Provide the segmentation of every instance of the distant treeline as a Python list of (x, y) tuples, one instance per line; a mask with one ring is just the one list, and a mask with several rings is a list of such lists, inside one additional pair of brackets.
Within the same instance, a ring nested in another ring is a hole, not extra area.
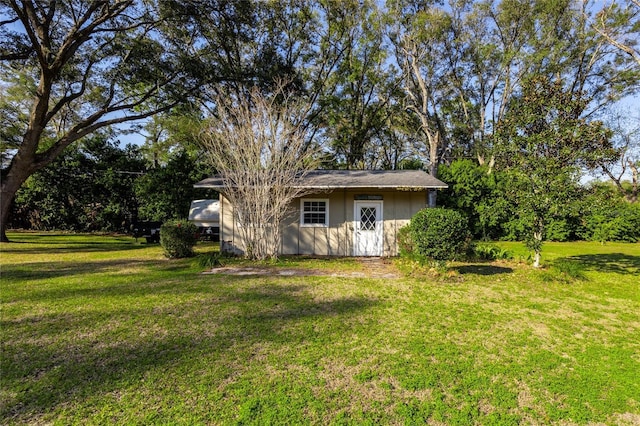
[[(449, 189), (443, 192), (439, 199), (441, 205), (462, 211), (468, 218), (475, 239), (500, 240), (526, 240), (527, 223), (532, 219), (520, 215), (516, 206), (507, 193), (517, 187), (516, 176), (507, 172), (493, 170), (489, 172), (488, 166), (479, 166), (476, 162), (469, 160), (459, 160), (447, 165), (440, 166), (439, 178), (449, 184)], [(566, 190), (572, 194), (565, 203), (558, 205), (547, 219), (544, 240), (555, 241), (589, 240), (594, 241), (618, 241), (635, 242), (640, 241), (640, 206), (638, 202), (632, 203), (610, 182), (594, 181), (586, 185), (575, 183)], [(630, 186), (629, 182), (623, 182), (623, 186)]]
[(174, 218), (187, 218), (191, 200), (217, 196), (211, 192), (193, 189), (193, 184), (208, 175), (203, 165), (194, 156), (181, 149), (168, 155), (167, 160), (161, 163), (146, 160), (140, 148), (132, 145), (121, 147), (99, 135), (76, 146), (71, 146), (48, 167), (32, 175), (18, 193), (12, 207), (10, 227), (34, 230), (66, 230), (82, 232), (104, 231), (111, 232), (129, 232), (132, 223), (143, 220), (164, 221)]
[[(20, 191), (13, 206), (11, 227), (34, 230), (52, 230), (128, 232), (132, 223), (143, 220), (164, 221), (173, 218), (187, 218), (191, 200), (217, 196), (201, 189), (194, 189), (193, 184), (210, 173), (195, 153), (178, 150), (168, 155), (162, 164), (147, 160), (139, 148), (131, 145), (123, 147), (97, 136), (78, 146), (70, 147), (49, 167), (34, 174)], [(438, 205), (461, 211), (468, 219), (475, 239), (522, 240), (526, 237), (526, 225), (530, 218), (518, 216), (516, 207), (507, 195), (507, 191), (514, 187), (513, 176), (498, 170), (492, 170), (471, 160), (457, 160), (448, 165), (441, 165), (439, 177), (450, 186), (439, 194)], [(640, 240), (640, 203), (629, 203), (611, 183), (594, 182), (572, 188), (580, 194), (554, 212), (547, 225), (545, 239), (556, 241), (583, 240), (636, 242)]]

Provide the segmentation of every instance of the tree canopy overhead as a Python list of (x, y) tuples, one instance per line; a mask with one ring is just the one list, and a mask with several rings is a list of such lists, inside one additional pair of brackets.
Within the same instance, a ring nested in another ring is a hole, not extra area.
[(112, 1), (60, 1), (42, 2), (9, 0), (0, 4), (0, 14), (3, 22), (0, 49), (0, 80), (7, 89), (0, 100), (4, 126), (3, 151), (15, 149), (7, 167), (2, 168), (0, 238), (6, 241), (5, 226), (13, 197), (28, 176), (48, 165), (71, 144), (99, 129), (152, 116), (187, 100), (199, 83), (185, 72), (190, 61), (188, 41), (174, 33), (152, 3), (132, 0)]

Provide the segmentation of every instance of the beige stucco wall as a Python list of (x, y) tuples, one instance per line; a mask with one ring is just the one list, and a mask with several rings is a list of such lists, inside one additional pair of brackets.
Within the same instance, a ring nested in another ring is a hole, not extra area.
[[(383, 256), (394, 256), (398, 254), (396, 239), (398, 229), (407, 224), (412, 216), (427, 205), (427, 191), (416, 191), (336, 190), (335, 191), (315, 194), (303, 198), (324, 199), (329, 200), (329, 227), (309, 227), (300, 225), (300, 200), (295, 200), (292, 206), (292, 212), (283, 225), (281, 254), (344, 256), (353, 256), (354, 201), (356, 195), (373, 195), (382, 196), (383, 208)], [(242, 242), (233, 219), (232, 207), (227, 199), (221, 195), (220, 213), (221, 249), (241, 254)]]

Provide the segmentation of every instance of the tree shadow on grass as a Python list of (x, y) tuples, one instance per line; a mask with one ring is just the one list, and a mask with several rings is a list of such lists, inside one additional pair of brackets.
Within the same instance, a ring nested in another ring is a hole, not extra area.
[(60, 262), (28, 262), (16, 264), (8, 264), (2, 265), (2, 280), (5, 284), (16, 283), (23, 283), (27, 281), (33, 281), (44, 280), (87, 274), (100, 274), (111, 270), (114, 271), (145, 267), (149, 268), (158, 263), (152, 261), (132, 259), (116, 259), (116, 260), (73, 262), (64, 261)]
[[(84, 262), (68, 262), (30, 263), (2, 266), (2, 281), (4, 288), (3, 301), (8, 303), (23, 302), (27, 303), (42, 302), (54, 302), (60, 299), (71, 299), (77, 297), (100, 297), (105, 296), (124, 297), (142, 297), (168, 291), (178, 294), (185, 292), (202, 291), (198, 286), (177, 286), (175, 280), (185, 276), (185, 282), (194, 275), (190, 261), (177, 261), (169, 260), (159, 261), (134, 259), (130, 260), (119, 259), (115, 260)], [(79, 276), (77, 284), (61, 286), (46, 281), (75, 277)]]
[(135, 243), (121, 242), (91, 242), (93, 243), (80, 242), (76, 243), (72, 242), (57, 242), (40, 244), (36, 247), (26, 247), (23, 245), (31, 243), (25, 242), (10, 242), (2, 245), (1, 252), (9, 254), (22, 254), (26, 256), (79, 252), (106, 252), (125, 251), (138, 250), (148, 248), (153, 245)]
[[(231, 291), (232, 284), (221, 284), (226, 290), (215, 294), (203, 293), (176, 304), (165, 304), (152, 312), (147, 308), (127, 306), (111, 312), (95, 309), (39, 315), (39, 321), (3, 321), (6, 338), (3, 344), (3, 372), (1, 383), (6, 392), (0, 402), (0, 419), (12, 422), (38, 422), (40, 417), (51, 413), (54, 408), (81, 400), (94, 400), (120, 391), (125, 382), (137, 390), (146, 379), (149, 371), (166, 370), (169, 375), (174, 368), (207, 369), (206, 365), (193, 360), (205, 359), (223, 365), (230, 359), (235, 359), (239, 350), (251, 350), (252, 345), (275, 341), (283, 345), (297, 345), (303, 341), (320, 338), (324, 341), (338, 341), (350, 328), (350, 318), (374, 306), (378, 302), (364, 297), (345, 297), (321, 301), (314, 300), (303, 285), (277, 285), (266, 283)], [(313, 336), (309, 335), (309, 326), (319, 322), (332, 323)], [(220, 384), (210, 383), (213, 388)]]
[(640, 256), (636, 256), (620, 253), (612, 253), (610, 254), (601, 254), (579, 255), (562, 258), (571, 261), (577, 261), (587, 269), (595, 271), (622, 274), (640, 275)]
[(513, 269), (512, 268), (492, 265), (480, 265), (477, 264), (473, 265), (467, 265), (454, 268), (456, 270), (461, 274), (471, 274), (487, 276), (512, 273)]

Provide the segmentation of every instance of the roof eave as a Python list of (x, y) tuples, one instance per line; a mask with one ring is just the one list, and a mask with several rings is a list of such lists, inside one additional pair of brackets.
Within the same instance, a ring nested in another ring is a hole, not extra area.
[[(376, 186), (338, 186), (340, 185), (332, 186), (317, 186), (295, 186), (299, 189), (320, 190), (374, 190), (394, 190), (411, 192), (412, 191), (419, 191), (431, 189), (447, 189), (448, 185), (418, 186), (378, 185)], [(218, 191), (223, 190), (228, 186), (222, 185), (200, 184), (194, 184), (194, 188), (202, 188), (218, 190)]]

